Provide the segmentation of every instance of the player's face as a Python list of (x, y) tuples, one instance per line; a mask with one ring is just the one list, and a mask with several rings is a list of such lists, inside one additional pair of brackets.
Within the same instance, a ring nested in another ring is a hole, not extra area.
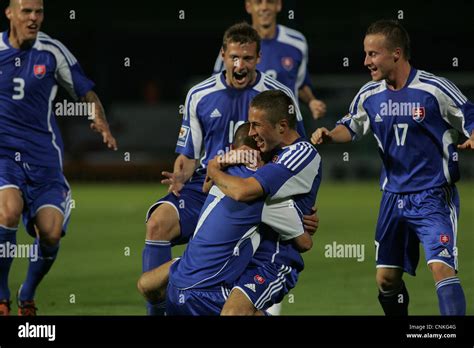
[(259, 54), (257, 51), (257, 43), (253, 42), (244, 44), (233, 42), (229, 42), (225, 51), (222, 51), (222, 56), (226, 70), (226, 80), (229, 86), (239, 89), (245, 88), (256, 80), (256, 66), (259, 61)]
[(246, 0), (245, 4), (247, 13), (251, 15), (252, 19), (252, 23), (257, 26), (269, 27), (276, 23), (277, 18), (277, 14), (281, 11), (281, 0)]
[(43, 0), (15, 0), (11, 6), (7, 8), (6, 13), (7, 17), (10, 21), (11, 25), (11, 30), (20, 43), (27, 41), (33, 41), (36, 39), (37, 35), (40, 30), (44, 17)]
[(266, 153), (271, 151), (277, 147), (281, 142), (281, 136), (277, 126), (278, 125), (274, 125), (269, 121), (265, 111), (259, 109), (254, 107), (250, 107), (248, 119), (250, 124), (249, 136), (253, 137), (257, 144), (257, 146), (262, 153)]
[(370, 71), (373, 80), (378, 81), (389, 78), (395, 68), (396, 59), (394, 51), (389, 49), (384, 35), (380, 34), (372, 34), (366, 36), (364, 40), (364, 49), (366, 54), (364, 64)]

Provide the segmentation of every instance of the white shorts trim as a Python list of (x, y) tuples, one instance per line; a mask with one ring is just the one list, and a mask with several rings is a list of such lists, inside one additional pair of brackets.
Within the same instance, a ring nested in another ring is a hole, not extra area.
[(61, 213), (64, 218), (65, 216), (65, 215), (63, 211), (58, 207), (54, 205), (50, 204), (47, 204), (40, 206), (36, 211), (34, 215), (36, 216), (40, 210), (44, 209), (45, 208), (52, 208), (57, 210)]
[(17, 185), (9, 184), (8, 185), (0, 186), (0, 190), (2, 190), (10, 188), (14, 188), (20, 191), (21, 192), (20, 188)]
[(455, 268), (444, 261), (437, 259), (431, 259), (427, 261), (427, 265), (429, 265), (429, 264), (437, 262), (442, 263), (446, 265), (450, 268), (456, 271), (457, 271), (457, 268)]
[(15, 233), (18, 229), (18, 225), (17, 227), (8, 227), (4, 225), (0, 224), (0, 227), (7, 230), (11, 231), (15, 231)]
[(151, 205), (146, 214), (145, 223), (147, 223), (150, 217), (150, 214), (152, 210), (154, 211), (158, 205), (164, 204), (168, 204), (172, 206), (175, 209), (178, 216), (178, 220), (180, 220), (180, 215), (177, 207), (172, 203), (168, 201), (159, 201)]

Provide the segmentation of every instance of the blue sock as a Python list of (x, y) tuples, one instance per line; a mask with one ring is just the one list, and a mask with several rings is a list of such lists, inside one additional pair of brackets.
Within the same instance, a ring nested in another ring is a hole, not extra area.
[(16, 236), (17, 228), (8, 228), (0, 225), (0, 246), (6, 254), (0, 256), (0, 299), (10, 300), (10, 293), (8, 285), (8, 275), (13, 261), (13, 257), (3, 257), (9, 254), (8, 253), (11, 249), (11, 245), (16, 245)]
[[(142, 256), (142, 271), (145, 272), (149, 271), (171, 260), (171, 243), (168, 241), (160, 241), (146, 240), (145, 245)], [(165, 300), (158, 303), (151, 303), (147, 301), (147, 314), (154, 316), (163, 316), (165, 311)]]
[(436, 283), (436, 288), (439, 302), (439, 306), (441, 315), (466, 315), (466, 305), (465, 296), (459, 279), (456, 276), (444, 279)]
[(30, 260), (27, 277), (21, 288), (20, 301), (30, 301), (34, 299), (36, 289), (43, 278), (47, 274), (55, 260), (59, 249), (59, 243), (54, 246), (49, 246), (39, 243), (38, 239), (35, 239), (34, 248), (37, 252), (37, 255), (31, 255)]

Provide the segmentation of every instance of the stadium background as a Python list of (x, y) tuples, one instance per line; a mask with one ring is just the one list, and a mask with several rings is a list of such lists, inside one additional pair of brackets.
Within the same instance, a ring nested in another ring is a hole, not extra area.
[[(107, 152), (98, 137), (88, 130), (87, 119), (79, 117), (57, 118), (64, 137), (66, 153), (65, 171), (72, 185), (75, 207), (67, 236), (63, 240), (58, 260), (38, 291), (37, 301), (41, 314), (141, 315), (144, 311), (143, 302), (134, 286), (141, 270), (141, 254), (145, 232), (144, 215), (149, 205), (167, 191), (159, 183), (161, 169), (171, 169), (177, 132), (181, 121), (179, 110), (188, 88), (210, 75), (225, 29), (234, 22), (251, 19), (244, 12), (243, 0), (219, 1), (177, 1), (165, 3), (152, 1), (73, 1), (45, 0), (46, 14), (43, 31), (60, 40), (75, 54), (85, 71), (97, 84), (95, 89), (105, 106), (112, 130), (119, 143), (119, 152)], [(362, 42), (366, 26), (376, 19), (403, 16), (402, 22), (411, 34), (414, 66), (449, 78), (458, 85), (469, 99), (474, 100), (474, 56), (472, 48), (474, 1), (428, 2), (400, 1), (396, 3), (350, 3), (283, 0), (284, 7), (278, 21), (303, 32), (308, 40), (310, 51), (309, 65), (317, 97), (327, 102), (328, 115), (317, 123), (311, 119), (307, 109), (303, 108), (308, 134), (318, 126), (332, 126), (346, 111), (355, 93), (370, 78), (363, 64)], [(313, 250), (305, 255), (306, 267), (296, 288), (284, 303), (284, 314), (315, 315), (371, 315), (382, 314), (376, 299), (373, 238), (380, 197), (377, 180), (380, 164), (375, 143), (370, 136), (357, 144), (320, 148), (324, 163), (324, 177), (317, 203), (321, 220)], [(474, 238), (471, 232), (474, 220), (474, 158), (472, 154), (461, 154), (462, 181), (459, 187), (462, 208), (459, 227), (460, 276), (468, 299), (468, 313), (473, 315), (474, 276)], [(421, 260), (416, 278), (405, 276), (410, 293), (412, 314), (438, 314), (436, 295), (429, 271)], [(365, 260), (358, 263), (355, 258), (336, 259), (324, 257), (325, 246), (334, 242), (365, 245)], [(27, 261), (15, 260), (10, 279), (10, 287), (15, 290), (24, 278)], [(32, 242), (22, 229), (18, 234), (19, 244)], [(70, 98), (62, 92), (57, 97), (57, 103)], [(288, 19), (288, 11), (294, 11), (294, 20)], [(2, 19), (2, 30), (7, 28), (7, 19)], [(345, 152), (349, 153), (349, 161), (342, 160)], [(174, 255), (179, 255), (183, 248), (177, 248)], [(342, 65), (346, 57), (350, 66)], [(459, 66), (453, 66), (454, 57)]]

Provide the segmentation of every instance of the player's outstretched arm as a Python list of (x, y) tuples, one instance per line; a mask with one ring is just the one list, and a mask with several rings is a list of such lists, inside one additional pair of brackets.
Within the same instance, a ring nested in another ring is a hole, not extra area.
[(264, 195), (264, 190), (258, 181), (254, 177), (244, 178), (229, 175), (223, 172), (217, 156), (208, 162), (207, 174), (209, 178), (213, 180), (214, 182), (225, 195), (237, 201), (243, 201), (245, 202), (254, 200)]
[(323, 117), (325, 114), (327, 109), (326, 105), (322, 100), (316, 99), (310, 87), (306, 85), (299, 89), (298, 94), (299, 98), (305, 103), (307, 104), (312, 113), (313, 118), (316, 120)]
[(180, 192), (184, 185), (189, 179), (195, 171), (197, 164), (197, 160), (193, 159), (190, 159), (184, 155), (180, 154), (175, 161), (173, 173), (163, 171), (162, 175), (166, 178), (161, 181), (162, 184), (169, 185), (168, 192), (172, 192), (178, 197), (180, 196), (179, 192)]
[(473, 131), (470, 138), (466, 140), (463, 144), (458, 145), (457, 148), (463, 150), (474, 150), (474, 131)]
[(93, 103), (94, 106), (93, 111), (94, 109), (93, 121), (90, 126), (92, 130), (101, 134), (103, 138), (103, 142), (107, 145), (107, 147), (114, 150), (118, 149), (116, 140), (113, 136), (111, 132), (106, 118), (104, 109), (100, 100), (96, 93), (93, 91), (89, 91), (81, 100), (89, 103)]
[(311, 138), (311, 142), (316, 145), (331, 143), (344, 143), (352, 141), (352, 135), (346, 127), (342, 125), (338, 125), (331, 131), (323, 127), (318, 129), (313, 133)]

